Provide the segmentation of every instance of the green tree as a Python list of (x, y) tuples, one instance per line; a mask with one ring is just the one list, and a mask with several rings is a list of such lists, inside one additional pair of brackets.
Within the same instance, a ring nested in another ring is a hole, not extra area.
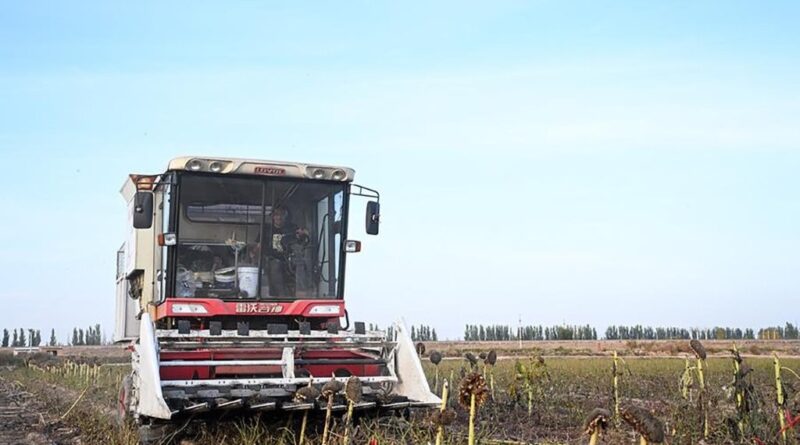
[(56, 346), (57, 344), (57, 340), (56, 336), (55, 331), (54, 329), (51, 329), (51, 334), (49, 342), (49, 346)]
[(3, 329), (2, 346), (4, 348), (9, 346), (9, 332), (7, 329)]
[(23, 347), (27, 345), (27, 341), (24, 329), (20, 329), (18, 342), (18, 346)]

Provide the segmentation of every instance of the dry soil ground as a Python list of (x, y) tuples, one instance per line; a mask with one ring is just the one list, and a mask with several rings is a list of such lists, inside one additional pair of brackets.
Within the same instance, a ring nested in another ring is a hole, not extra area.
[(77, 430), (62, 423), (58, 418), (54, 418), (48, 411), (39, 397), (25, 390), (23, 385), (18, 382), (8, 380), (0, 376), (0, 444), (19, 445), (44, 445), (73, 443), (77, 435)]
[[(581, 428), (583, 416), (594, 407), (611, 407), (611, 355), (615, 350), (627, 359), (620, 383), (621, 401), (648, 408), (669, 426), (671, 444), (698, 443), (697, 385), (695, 379), (693, 401), (682, 400), (678, 384), (689, 349), (686, 341), (544, 341), (519, 344), (515, 342), (427, 342), (426, 349), (443, 351), (448, 360), (439, 367), (439, 375), (458, 381), (461, 369), (468, 366), (461, 358), (466, 351), (477, 353), (494, 349), (503, 357), (494, 370), (497, 396), (481, 409), (478, 420), (484, 444), (497, 443), (499, 439), (517, 443), (566, 444), (586, 443)], [(94, 383), (80, 407), (62, 422), (58, 420), (85, 385), (81, 379), (68, 379), (22, 367), (18, 359), (13, 367), (1, 365), (10, 355), (10, 350), (0, 351), (0, 444), (41, 444), (110, 443), (126, 445), (133, 443), (131, 436), (116, 437), (109, 412), (113, 411), (116, 385), (128, 368), (123, 364), (129, 357), (123, 346), (63, 348), (59, 354), (65, 358), (95, 364), (104, 362), (102, 379)], [(750, 377), (754, 386), (753, 436), (757, 435), (769, 443), (776, 437), (777, 425), (771, 353), (776, 352), (788, 367), (800, 370), (800, 341), (757, 341), (736, 343), (754, 369)], [(705, 443), (731, 443), (731, 432), (727, 425), (736, 411), (730, 397), (731, 366), (730, 341), (705, 341), (705, 347), (710, 352), (708, 381), (714, 439)], [(519, 360), (529, 366), (533, 356), (547, 357), (547, 374), (535, 378), (530, 389), (531, 402), (526, 402), (525, 385), (515, 378), (514, 363)], [(454, 403), (453, 407), (458, 413), (455, 424), (451, 426), (448, 444), (463, 443), (468, 414)], [(800, 408), (800, 380), (787, 374), (788, 405), (793, 413)], [(636, 438), (628, 428), (613, 428), (606, 443), (634, 443)], [(376, 432), (382, 445), (418, 443), (385, 430)], [(225, 443), (236, 445), (250, 443), (230, 436), (229, 431), (217, 432), (208, 440), (194, 438), (197, 444), (215, 443), (219, 437), (227, 437)], [(412, 436), (427, 441), (429, 427), (424, 420), (412, 425)], [(435, 371), (426, 354), (422, 361), (432, 381)], [(531, 415), (527, 403), (533, 406)]]

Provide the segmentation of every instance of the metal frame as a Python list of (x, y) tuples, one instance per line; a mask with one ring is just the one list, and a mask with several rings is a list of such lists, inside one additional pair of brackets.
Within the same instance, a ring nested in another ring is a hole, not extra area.
[[(180, 209), (183, 204), (181, 197), (181, 185), (185, 177), (237, 178), (259, 180), (262, 185), (262, 221), (259, 225), (259, 231), (263, 230), (265, 219), (263, 212), (266, 189), (265, 185), (269, 182), (320, 183), (340, 186), (343, 193), (342, 214), (342, 228), (340, 236), (339, 249), (340, 260), (336, 278), (337, 285), (335, 298), (327, 297), (326, 299), (344, 300), (344, 294), (345, 256), (346, 258), (345, 245), (349, 224), (349, 214), (350, 182), (311, 179), (307, 178), (283, 177), (243, 174), (218, 174), (206, 172), (182, 171), (169, 171), (174, 174), (175, 182), (170, 182), (174, 187), (172, 193), (174, 198), (171, 204), (170, 224), (175, 226), (173, 231), (180, 237)], [(177, 264), (177, 244), (167, 250), (174, 254), (169, 257), (168, 268), (171, 274), (163, 272), (165, 277), (170, 277), (166, 284), (169, 291), (163, 299), (156, 304), (162, 303), (175, 294), (175, 280)], [(262, 302), (283, 301), (291, 301), (301, 298), (292, 298), (282, 297), (276, 298), (262, 295), (253, 300)], [(220, 298), (224, 301), (231, 301), (235, 298)], [(378, 192), (361, 186), (356, 186), (376, 193)], [(259, 273), (259, 295), (261, 290), (261, 281)], [(260, 258), (259, 260), (259, 270), (263, 269)], [(358, 196), (372, 196), (358, 194)]]
[[(285, 385), (304, 385), (310, 382), (317, 383), (326, 383), (332, 380), (338, 380), (344, 383), (347, 379), (329, 377), (325, 378), (314, 378), (303, 377), (299, 378), (274, 378), (252, 379), (226, 379), (204, 380), (166, 380), (161, 382), (162, 387), (192, 387), (215, 386), (232, 386), (255, 385), (274, 385), (278, 386)], [(394, 383), (398, 381), (397, 376), (377, 376), (373, 377), (358, 377), (363, 383), (377, 383), (390, 382)]]

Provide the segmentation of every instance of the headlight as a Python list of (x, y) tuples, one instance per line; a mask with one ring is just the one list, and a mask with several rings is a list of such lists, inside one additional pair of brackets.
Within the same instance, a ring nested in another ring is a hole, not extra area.
[(339, 315), (340, 310), (338, 305), (317, 305), (313, 306), (309, 312), (309, 314), (322, 315)]
[(207, 312), (206, 308), (202, 305), (198, 304), (191, 304), (177, 303), (172, 305), (172, 312), (176, 314), (206, 314)]
[(196, 159), (193, 159), (186, 164), (186, 168), (189, 170), (194, 171), (198, 171), (202, 169), (203, 168), (203, 164), (200, 160)]
[(167, 246), (173, 246), (177, 244), (177, 237), (175, 233), (164, 233), (163, 235), (164, 245)]

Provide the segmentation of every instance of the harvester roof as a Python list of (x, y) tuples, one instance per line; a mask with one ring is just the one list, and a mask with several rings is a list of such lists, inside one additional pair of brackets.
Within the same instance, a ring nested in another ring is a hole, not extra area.
[(279, 161), (261, 160), (234, 158), (223, 158), (199, 156), (193, 157), (186, 156), (172, 159), (169, 163), (167, 170), (172, 171), (176, 170), (202, 172), (221, 174), (244, 174), (325, 180), (348, 182), (352, 181), (355, 173), (353, 169), (347, 167)]

